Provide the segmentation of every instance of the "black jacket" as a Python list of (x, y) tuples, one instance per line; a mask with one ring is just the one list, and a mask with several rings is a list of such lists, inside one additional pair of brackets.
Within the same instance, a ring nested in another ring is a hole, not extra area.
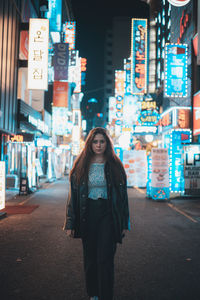
[[(105, 165), (105, 173), (107, 184), (107, 189), (108, 201), (110, 201), (113, 223), (114, 226), (115, 242), (122, 243), (123, 230), (129, 229), (129, 213), (128, 200), (126, 179), (125, 176), (122, 176), (122, 180), (116, 185), (114, 179), (115, 174), (111, 171), (108, 162)], [(66, 212), (66, 219), (63, 230), (71, 229), (74, 230), (74, 238), (84, 238), (87, 232), (87, 226), (88, 204), (88, 189), (87, 182), (83, 181), (77, 186), (74, 176), (72, 174), (69, 190), (67, 207)]]

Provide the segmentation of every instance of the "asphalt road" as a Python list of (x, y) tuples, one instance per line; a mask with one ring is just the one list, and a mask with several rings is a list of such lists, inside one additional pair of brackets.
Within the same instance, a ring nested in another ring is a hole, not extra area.
[[(39, 208), (30, 214), (8, 216), (0, 221), (0, 300), (40, 300), (44, 299), (53, 300), (84, 300), (88, 299), (85, 288), (82, 259), (82, 249), (80, 240), (68, 238), (62, 229), (65, 213), (65, 205), (67, 194), (67, 178), (46, 185), (45, 188), (27, 197), (18, 197), (9, 203), (39, 204)], [(122, 245), (118, 246), (115, 262), (115, 300), (200, 300), (200, 218), (195, 218), (176, 210), (165, 202), (157, 202), (146, 199), (143, 190), (128, 189), (131, 223), (131, 231), (127, 233)]]

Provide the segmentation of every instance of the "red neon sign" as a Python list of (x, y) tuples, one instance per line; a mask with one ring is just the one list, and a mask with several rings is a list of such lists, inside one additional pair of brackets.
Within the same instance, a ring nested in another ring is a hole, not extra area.
[(178, 45), (180, 42), (181, 44), (181, 40), (185, 31), (188, 26), (189, 20), (189, 15), (187, 12), (185, 15), (185, 10), (183, 10), (182, 15), (180, 21), (180, 34), (178, 39), (177, 40)]

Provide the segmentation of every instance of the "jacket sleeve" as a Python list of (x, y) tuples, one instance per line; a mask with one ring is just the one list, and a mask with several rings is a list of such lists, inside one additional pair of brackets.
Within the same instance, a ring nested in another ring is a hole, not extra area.
[(63, 228), (63, 230), (66, 230), (71, 229), (71, 230), (75, 229), (75, 210), (77, 198), (77, 188), (75, 187), (74, 180), (72, 177), (69, 184), (69, 190), (67, 202), (66, 209), (66, 217), (65, 222)]
[(130, 230), (130, 223), (129, 208), (128, 198), (127, 185), (127, 180), (125, 177), (124, 188), (124, 192), (123, 190), (124, 198), (124, 224), (123, 229), (128, 230)]

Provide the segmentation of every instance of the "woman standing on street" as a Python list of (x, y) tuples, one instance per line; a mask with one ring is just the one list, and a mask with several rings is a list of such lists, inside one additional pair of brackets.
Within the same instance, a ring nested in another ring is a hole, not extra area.
[(109, 300), (113, 300), (114, 268), (114, 258), (117, 243), (122, 243), (122, 239), (124, 235), (124, 230), (129, 229), (129, 213), (126, 180), (126, 175), (122, 164), (120, 160), (114, 152), (112, 142), (106, 130), (99, 127), (91, 130), (86, 140), (85, 147), (75, 161), (72, 169), (70, 173), (70, 191), (68, 197), (68, 201), (66, 215), (66, 221), (64, 227), (68, 236), (82, 239), (83, 248), (84, 266), (87, 293), (91, 299)]

